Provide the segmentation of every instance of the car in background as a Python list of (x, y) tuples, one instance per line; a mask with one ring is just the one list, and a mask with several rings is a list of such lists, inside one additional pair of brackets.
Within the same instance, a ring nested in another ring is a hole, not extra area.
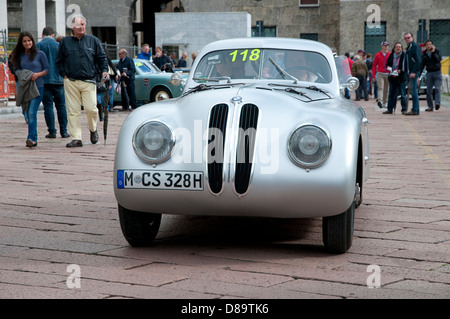
[[(418, 95), (425, 95), (425, 99), (427, 94), (427, 90), (426, 77), (427, 71), (425, 68), (419, 78), (420, 80), (418, 90)], [(433, 99), (434, 101), (435, 93), (435, 88), (433, 85), (433, 91), (432, 93)]]
[[(135, 64), (136, 71), (135, 76), (135, 86), (136, 100), (139, 104), (143, 104), (178, 97), (182, 94), (183, 86), (182, 76), (178, 73), (169, 73), (163, 72), (155, 65), (147, 60), (133, 59)], [(121, 99), (121, 94), (115, 90), (113, 98), (114, 98), (114, 103), (120, 103)], [(117, 66), (118, 60), (112, 60), (113, 64)]]
[(217, 41), (204, 47), (192, 66), (181, 97), (145, 105), (132, 112), (123, 122), (116, 148), (113, 183), (122, 233), (131, 246), (150, 245), (158, 234), (162, 214), (259, 217), (272, 218), (322, 218), (322, 234), (324, 247), (332, 253), (344, 253), (352, 246), (355, 210), (362, 202), (362, 192), (370, 171), (368, 121), (364, 109), (341, 94), (343, 87), (354, 90), (359, 86), (358, 80), (350, 76), (348, 61), (335, 59), (331, 49), (324, 44), (308, 40), (273, 38), (246, 38)]

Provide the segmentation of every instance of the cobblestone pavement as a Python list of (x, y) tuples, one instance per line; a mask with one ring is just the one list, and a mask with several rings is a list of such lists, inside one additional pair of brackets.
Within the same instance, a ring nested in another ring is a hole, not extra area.
[(97, 145), (88, 144), (89, 134), (84, 116), (84, 147), (75, 149), (66, 149), (67, 138), (45, 139), (46, 129), (42, 112), (38, 117), (39, 145), (32, 149), (25, 147), (27, 127), (21, 114), (15, 113), (0, 115), (0, 194), (0, 298), (146, 298), (179, 299), (251, 298), (255, 299), (350, 298), (450, 298), (450, 110), (447, 106), (434, 113), (423, 112), (426, 102), (421, 100), (421, 116), (383, 115), (373, 100), (362, 103), (370, 121), (371, 177), (363, 190), (364, 202), (356, 214), (354, 244), (346, 254), (330, 255), (322, 248), (321, 219), (285, 220), (245, 218), (164, 216), (155, 245), (147, 248), (131, 248), (122, 236), (113, 191), (113, 160), (118, 133), (127, 112), (115, 112), (110, 115), (108, 140), (104, 146), (99, 125), (100, 141)]

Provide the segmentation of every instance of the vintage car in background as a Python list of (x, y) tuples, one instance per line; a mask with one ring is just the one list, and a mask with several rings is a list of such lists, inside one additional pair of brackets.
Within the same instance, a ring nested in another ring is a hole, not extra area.
[(123, 123), (118, 140), (114, 166), (114, 189), (122, 232), (131, 246), (150, 245), (159, 231), (162, 214), (268, 217), (273, 218), (306, 218), (323, 217), (323, 244), (329, 252), (345, 253), (352, 245), (355, 208), (362, 203), (362, 190), (369, 175), (368, 121), (362, 108), (341, 96), (342, 87), (356, 89), (359, 84), (357, 79), (345, 75), (350, 73), (347, 63), (334, 56), (330, 48), (321, 43), (307, 40), (272, 38), (247, 38), (217, 41), (204, 47), (192, 67), (181, 97), (145, 105), (132, 112)]
[[(167, 73), (162, 71), (152, 63), (146, 60), (134, 59), (136, 71), (135, 76), (135, 87), (136, 99), (139, 104), (142, 104), (152, 102), (178, 97), (182, 94), (183, 86), (181, 82), (181, 84), (174, 85), (172, 79), (175, 76), (178, 80), (178, 75), (174, 73)], [(121, 104), (121, 94), (115, 91), (113, 98), (114, 103)], [(113, 64), (117, 66), (118, 60), (112, 60)], [(183, 77), (187, 79), (187, 75)]]

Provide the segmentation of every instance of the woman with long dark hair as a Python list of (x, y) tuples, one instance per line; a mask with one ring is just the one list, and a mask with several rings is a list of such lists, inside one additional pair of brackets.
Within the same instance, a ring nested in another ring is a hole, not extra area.
[(37, 146), (38, 135), (37, 134), (37, 112), (43, 97), (44, 87), (43, 77), (48, 73), (49, 67), (48, 61), (45, 53), (37, 49), (35, 41), (31, 33), (24, 31), (20, 33), (16, 46), (11, 55), (11, 60), (15, 68), (15, 72), (19, 82), (18, 94), (18, 98), (27, 109), (28, 119), (28, 135), (26, 143), (26, 147), (33, 147)]
[(387, 109), (383, 114), (392, 114), (395, 112), (397, 100), (399, 95), (401, 96), (401, 100), (402, 114), (405, 114), (407, 110), (406, 99), (406, 83), (407, 79), (405, 70), (404, 69), (404, 62), (405, 54), (403, 50), (402, 42), (398, 42), (394, 44), (394, 47), (390, 55), (387, 60), (386, 67), (389, 72), (390, 72), (388, 77), (389, 85), (389, 93)]

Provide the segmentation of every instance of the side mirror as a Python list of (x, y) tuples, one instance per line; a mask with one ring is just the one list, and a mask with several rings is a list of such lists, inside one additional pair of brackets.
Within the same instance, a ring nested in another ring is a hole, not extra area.
[(357, 90), (360, 85), (360, 81), (355, 77), (349, 77), (346, 81), (346, 83), (341, 85), (342, 88), (346, 88), (351, 91), (353, 92)]

